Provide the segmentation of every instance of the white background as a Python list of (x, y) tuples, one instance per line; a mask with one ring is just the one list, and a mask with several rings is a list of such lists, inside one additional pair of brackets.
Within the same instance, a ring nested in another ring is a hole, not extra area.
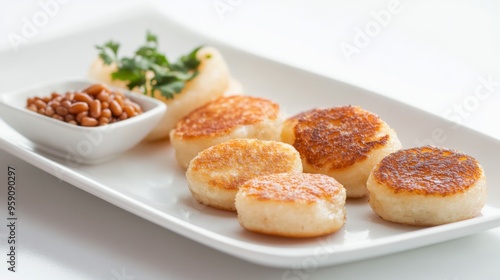
[[(43, 26), (38, 27), (36, 33), (20, 45), (11, 38), (22, 34), (26, 21), (31, 21), (49, 0), (0, 1), (0, 48), (8, 51), (63, 35), (88, 25), (94, 25), (142, 5), (153, 5), (167, 16), (224, 42), (282, 62), (366, 88), (402, 101), (440, 116), (451, 118), (500, 140), (500, 128), (497, 123), (500, 117), (500, 2), (494, 1), (279, 1), (248, 0), (168, 1), (64, 1)], [(130, 279), (283, 279), (285, 271), (253, 265), (199, 245), (141, 219), (64, 183), (2, 152), (2, 163), (15, 161), (23, 173), (27, 193), (42, 181), (47, 194), (39, 200), (49, 204), (59, 192), (64, 194), (64, 201), (58, 201), (61, 209), (69, 209), (65, 214), (41, 204), (23, 205), (25, 211), (32, 213), (19, 230), (25, 239), (19, 241), (25, 252), (19, 267), (23, 274), (6, 274), (4, 265), (0, 265), (0, 279), (119, 279), (128, 274)], [(500, 279), (500, 228), (483, 233), (433, 246), (381, 258), (321, 269), (312, 269), (289, 279), (483, 279)], [(341, 49), (349, 44), (357, 52), (347, 56)], [(388, 14), (381, 26), (375, 18)], [(359, 32), (370, 34), (362, 44)], [(488, 89), (482, 79), (491, 81)], [(9, 79), (8, 75), (3, 75), (0, 80)]]

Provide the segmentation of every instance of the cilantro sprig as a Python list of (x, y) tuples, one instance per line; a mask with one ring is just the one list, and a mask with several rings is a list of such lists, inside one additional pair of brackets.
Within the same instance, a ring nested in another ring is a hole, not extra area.
[(119, 80), (128, 81), (127, 87), (130, 89), (138, 88), (145, 94), (153, 95), (156, 90), (160, 92), (162, 96), (168, 99), (174, 98), (174, 95), (180, 93), (185, 86), (186, 82), (194, 78), (198, 73), (198, 67), (200, 62), (196, 57), (197, 52), (202, 47), (197, 47), (188, 54), (180, 57), (176, 62), (170, 62), (165, 55), (158, 50), (158, 40), (157, 36), (148, 31), (146, 35), (146, 42), (135, 51), (133, 56), (120, 58), (118, 55), (120, 44), (111, 40), (100, 46), (95, 46), (99, 52), (99, 56), (106, 65), (114, 63), (117, 65), (117, 71), (113, 72), (111, 76), (113, 80)]

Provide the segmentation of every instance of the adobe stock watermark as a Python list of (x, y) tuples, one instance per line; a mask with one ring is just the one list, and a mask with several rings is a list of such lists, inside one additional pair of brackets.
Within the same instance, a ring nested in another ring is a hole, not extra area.
[(114, 276), (109, 280), (135, 280), (136, 278), (136, 276), (131, 274), (127, 272), (125, 268), (123, 268), (122, 266), (121, 271), (119, 271), (115, 269), (111, 270), (111, 274)]
[(90, 131), (82, 133), (86, 137), (81, 140), (73, 147), (69, 145), (65, 147), (67, 152), (65, 160), (66, 159), (67, 163), (73, 163), (80, 164), (83, 162), (83, 158), (89, 156), (93, 153), (95, 148), (102, 144), (105, 134), (109, 134), (113, 132), (115, 126), (109, 125), (106, 125), (95, 128), (97, 129)]
[(224, 21), (225, 19), (226, 14), (229, 13), (233, 12), (238, 6), (240, 6), (243, 1), (244, 0), (217, 0), (213, 2), (213, 7), (220, 21)]
[[(65, 146), (66, 153), (64, 157), (65, 161), (64, 165), (70, 167), (74, 168), (80, 166), (83, 162), (85, 157), (89, 156), (93, 153), (95, 149), (103, 143), (104, 137), (114, 131), (114, 126), (104, 125), (96, 128), (95, 130), (89, 131), (83, 133), (84, 138), (79, 141), (73, 146), (69, 145)], [(64, 182), (65, 170), (55, 165), (51, 165), (53, 170), (53, 175), (60, 180)]]
[(387, 27), (393, 21), (393, 16), (399, 14), (404, 8), (398, 0), (390, 0), (387, 4), (386, 8), (378, 11), (371, 11), (370, 14), (372, 19), (365, 24), (363, 28), (358, 27), (354, 28), (355, 33), (353, 38), (352, 43), (342, 42), (339, 46), (343, 55), (348, 62), (351, 62), (352, 56), (358, 54), (372, 42), (372, 39), (380, 35), (383, 29)]
[(480, 108), (481, 104), (485, 102), (492, 97), (493, 94), (498, 94), (500, 91), (500, 81), (494, 81), (492, 75), (490, 75), (486, 78), (482, 76), (478, 77), (478, 82), (473, 92), (465, 97), (459, 102), (452, 104), (450, 108), (445, 111), (443, 117), (452, 122), (451, 126), (447, 128), (438, 127), (433, 129), (430, 134), (430, 137), (422, 140), (418, 139), (414, 140), (417, 146), (422, 146), (426, 145), (437, 146), (444, 143), (448, 138), (447, 131), (457, 129), (469, 117)]
[(291, 269), (286, 270), (282, 275), (281, 280), (304, 280), (309, 279), (312, 274), (320, 267), (320, 264), (324, 262), (328, 257), (328, 255), (334, 252), (334, 248), (333, 248), (328, 244), (332, 244), (334, 235), (328, 235), (328, 236), (317, 238), (319, 245), (314, 250), (313, 254), (303, 259), (301, 263), (295, 267)]
[(20, 46), (29, 42), (29, 40), (37, 36), (39, 30), (45, 27), (50, 21), (50, 19), (55, 17), (60, 11), (62, 5), (66, 4), (71, 0), (41, 0), (38, 2), (39, 8), (31, 17), (21, 17), (22, 26), (19, 32), (9, 32), (7, 35), (10, 44), (14, 51), (18, 51)]

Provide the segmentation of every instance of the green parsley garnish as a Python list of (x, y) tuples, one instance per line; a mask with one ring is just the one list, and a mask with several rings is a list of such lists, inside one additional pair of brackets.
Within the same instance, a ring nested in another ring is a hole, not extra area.
[[(146, 37), (146, 43), (137, 49), (132, 57), (125, 57), (119, 58), (118, 53), (119, 47), (119, 43), (112, 41), (108, 41), (104, 45), (95, 47), (99, 50), (99, 56), (107, 66), (115, 62), (118, 70), (112, 74), (112, 79), (128, 81), (127, 88), (132, 89), (138, 87), (144, 94), (148, 94), (148, 89), (151, 96), (157, 90), (167, 99), (173, 98), (175, 94), (180, 93), (184, 87), (186, 82), (194, 78), (198, 73), (198, 67), (200, 62), (196, 57), (197, 52), (201, 47), (196, 48), (188, 54), (180, 57), (177, 62), (171, 63), (166, 56), (158, 51), (158, 41), (157, 36), (148, 31)], [(153, 73), (153, 77), (147, 78), (148, 73)]]

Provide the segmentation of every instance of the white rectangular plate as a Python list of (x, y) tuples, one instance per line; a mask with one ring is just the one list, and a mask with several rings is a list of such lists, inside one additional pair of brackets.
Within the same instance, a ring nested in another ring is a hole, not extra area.
[(166, 142), (142, 143), (113, 161), (93, 166), (72, 164), (39, 151), (31, 142), (0, 121), (0, 148), (81, 189), (161, 226), (208, 246), (246, 260), (268, 266), (285, 267), (312, 264), (323, 266), (348, 262), (410, 249), (460, 237), (500, 225), (500, 173), (495, 172), (500, 142), (409, 106), (362, 89), (297, 69), (235, 49), (189, 30), (149, 10), (132, 16), (125, 15), (113, 22), (25, 48), (16, 53), (0, 52), (0, 74), (8, 78), (0, 84), (0, 92), (72, 75), (84, 78), (90, 64), (97, 55), (93, 46), (111, 39), (121, 42), (126, 53), (142, 42), (147, 28), (158, 34), (161, 48), (168, 51), (169, 57), (176, 57), (200, 44), (213, 45), (221, 50), (234, 76), (242, 82), (246, 94), (265, 97), (280, 103), (289, 115), (316, 107), (324, 107), (350, 104), (359, 105), (379, 115), (395, 129), (406, 148), (437, 137), (441, 146), (458, 149), (475, 157), (482, 163), (488, 177), (489, 187), (489, 199), (480, 216), (473, 219), (441, 226), (422, 228), (399, 225), (385, 222), (372, 212), (365, 199), (347, 201), (347, 223), (338, 233), (318, 238), (301, 240), (271, 237), (250, 233), (240, 227), (235, 214), (201, 206), (192, 199), (182, 170), (176, 164), (172, 147)]

